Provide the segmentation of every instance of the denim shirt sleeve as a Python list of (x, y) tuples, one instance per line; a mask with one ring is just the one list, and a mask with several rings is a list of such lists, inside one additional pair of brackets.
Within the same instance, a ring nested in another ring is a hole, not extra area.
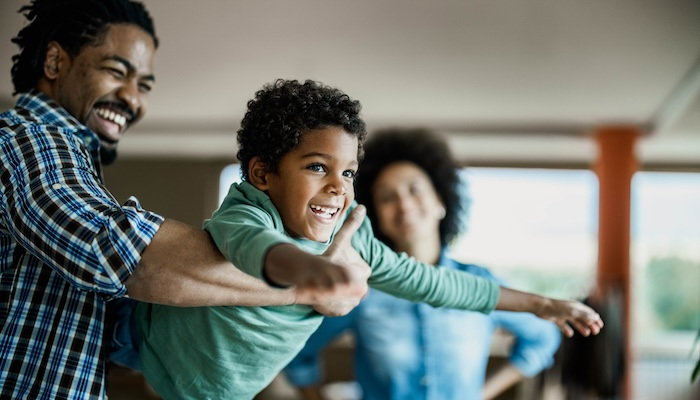
[(561, 334), (558, 328), (554, 323), (541, 319), (530, 313), (501, 311), (494, 311), (493, 316), (496, 325), (513, 334), (515, 341), (511, 350), (510, 362), (514, 364), (523, 375), (531, 377), (551, 366), (554, 360), (554, 356), (561, 342)]
[[(558, 327), (554, 323), (539, 318), (532, 313), (504, 311), (499, 310), (492, 312), (491, 317), (495, 327), (499, 327), (507, 331), (514, 336), (514, 342), (509, 360), (524, 376), (531, 377), (552, 365), (554, 360), (554, 356), (561, 342), (561, 334)], [(470, 264), (458, 264), (459, 269), (505, 284), (502, 280), (493, 275), (488, 269)]]

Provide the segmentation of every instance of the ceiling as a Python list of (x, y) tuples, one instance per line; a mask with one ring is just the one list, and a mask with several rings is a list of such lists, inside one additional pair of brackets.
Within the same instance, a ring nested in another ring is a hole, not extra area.
[[(427, 126), (448, 135), (454, 152), (465, 162), (478, 165), (523, 164), (589, 165), (596, 157), (596, 145), (590, 134), (600, 125), (638, 125), (645, 134), (638, 143), (637, 154), (644, 167), (700, 169), (700, 0), (496, 0), (356, 0), (352, 1), (296, 0), (227, 1), (223, 0), (146, 0), (161, 42), (156, 59), (157, 86), (151, 96), (148, 116), (122, 140), (122, 156), (170, 156), (235, 159), (235, 131), (245, 111), (245, 104), (262, 85), (277, 78), (314, 79), (338, 87), (363, 104), (363, 113), (370, 130), (386, 126)], [(3, 0), (0, 5), (0, 105), (11, 106), (10, 56), (18, 50), (9, 41), (25, 21), (15, 12), (24, 1)]]

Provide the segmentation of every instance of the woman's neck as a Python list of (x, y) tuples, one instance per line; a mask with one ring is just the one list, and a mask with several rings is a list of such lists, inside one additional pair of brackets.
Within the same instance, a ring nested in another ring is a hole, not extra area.
[(407, 243), (397, 244), (395, 250), (398, 252), (404, 252), (422, 262), (428, 264), (437, 265), (440, 259), (441, 251), (441, 247), (439, 239), (429, 241), (423, 240), (413, 243)]

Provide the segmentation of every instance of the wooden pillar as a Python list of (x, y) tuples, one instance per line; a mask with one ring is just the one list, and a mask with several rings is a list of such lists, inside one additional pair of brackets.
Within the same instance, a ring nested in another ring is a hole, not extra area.
[(641, 132), (639, 128), (631, 126), (606, 126), (598, 128), (594, 135), (600, 152), (594, 168), (599, 180), (599, 215), (597, 288), (596, 293), (601, 299), (613, 293), (621, 296), (622, 314), (623, 321), (621, 321), (625, 371), (620, 389), (625, 399), (631, 399), (632, 389), (630, 374), (632, 358), (630, 348), (630, 260), (631, 180), (638, 166), (635, 154), (635, 143)]

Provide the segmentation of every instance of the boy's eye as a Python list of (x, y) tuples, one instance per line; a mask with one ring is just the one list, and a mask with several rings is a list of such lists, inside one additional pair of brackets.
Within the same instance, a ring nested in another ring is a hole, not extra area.
[(347, 170), (343, 172), (343, 176), (349, 178), (354, 179), (356, 175), (356, 172), (352, 170)]
[(324, 172), (325, 170), (324, 166), (320, 164), (312, 164), (308, 166), (307, 169), (317, 172)]

